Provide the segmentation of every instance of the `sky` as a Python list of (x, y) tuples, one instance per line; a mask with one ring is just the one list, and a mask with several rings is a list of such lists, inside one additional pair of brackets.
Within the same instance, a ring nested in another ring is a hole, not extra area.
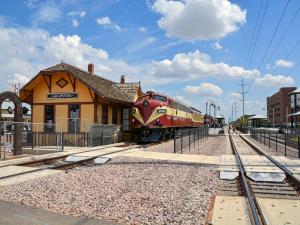
[(94, 63), (96, 74), (118, 82), (122, 74), (126, 75), (126, 81), (135, 82), (141, 81), (143, 92), (150, 90), (169, 95), (206, 113), (206, 101), (214, 102), (221, 107), (220, 112), (227, 119), (231, 116), (232, 106), (236, 99), (237, 117), (242, 114), (241, 89), (240, 83), (245, 80), (245, 114), (265, 114), (266, 98), (285, 86), (299, 86), (299, 79), (300, 33), (298, 29), (300, 22), (300, 2), (296, 0), (229, 0), (82, 0), (9, 0), (0, 2), (0, 91), (10, 90), (10, 83), (18, 83), (22, 86), (40, 71), (63, 61), (86, 70), (89, 63)]

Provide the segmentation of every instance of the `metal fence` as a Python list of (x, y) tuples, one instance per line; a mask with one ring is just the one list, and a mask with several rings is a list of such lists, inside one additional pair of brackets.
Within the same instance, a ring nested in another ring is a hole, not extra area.
[(90, 142), (92, 147), (94, 146), (98, 146), (116, 143), (121, 141), (121, 136), (122, 138), (121, 131), (121, 126), (113, 125), (105, 125), (93, 124), (91, 127), (91, 132), (90, 134), (91, 138), (91, 142)]
[[(121, 126), (113, 125), (107, 125), (91, 124), (89, 130), (86, 132), (63, 132), (63, 126), (60, 124), (32, 123), (2, 121), (4, 122), (0, 122), (0, 158), (4, 160), (12, 155), (14, 151), (15, 138), (21, 138), (22, 144), (22, 153), (29, 154), (44, 154), (53, 152), (62, 151), (67, 147), (91, 147), (110, 144), (120, 142), (122, 137)], [(15, 134), (17, 125), (21, 130), (21, 136), (16, 137)]]
[(268, 147), (273, 149), (277, 152), (281, 153), (285, 156), (297, 157), (300, 158), (300, 135), (296, 135), (293, 133), (278, 133), (273, 131), (263, 130), (259, 130), (251, 129), (250, 132), (251, 137), (261, 143)]
[(208, 129), (207, 125), (202, 127), (197, 128), (181, 129), (175, 130), (174, 133), (173, 137), (174, 141), (174, 153), (181, 153), (181, 154), (185, 151), (190, 151), (192, 147), (193, 148), (199, 147), (200, 142), (206, 140), (208, 137)]

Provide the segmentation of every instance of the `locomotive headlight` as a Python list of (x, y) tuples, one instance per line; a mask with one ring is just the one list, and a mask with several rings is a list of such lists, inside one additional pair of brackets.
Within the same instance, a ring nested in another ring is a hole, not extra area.
[(158, 109), (157, 112), (161, 114), (164, 114), (168, 111), (165, 109)]

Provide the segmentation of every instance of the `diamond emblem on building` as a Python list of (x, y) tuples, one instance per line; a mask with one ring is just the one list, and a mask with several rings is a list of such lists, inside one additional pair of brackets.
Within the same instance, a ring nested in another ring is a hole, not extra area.
[(65, 79), (64, 78), (60, 78), (56, 83), (60, 88), (62, 88), (66, 86), (69, 82)]

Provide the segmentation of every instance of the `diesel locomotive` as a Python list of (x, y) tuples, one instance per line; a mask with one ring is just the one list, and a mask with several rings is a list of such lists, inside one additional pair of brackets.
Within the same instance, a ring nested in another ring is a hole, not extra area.
[(171, 137), (173, 134), (174, 129), (182, 128), (186, 128), (199, 127), (204, 125), (204, 117), (200, 111), (192, 107), (187, 106), (176, 100), (165, 95), (153, 92), (147, 92), (146, 95), (142, 96), (138, 99), (134, 105), (133, 109), (132, 114), (133, 131), (134, 139), (139, 142), (154, 142), (163, 139)]

